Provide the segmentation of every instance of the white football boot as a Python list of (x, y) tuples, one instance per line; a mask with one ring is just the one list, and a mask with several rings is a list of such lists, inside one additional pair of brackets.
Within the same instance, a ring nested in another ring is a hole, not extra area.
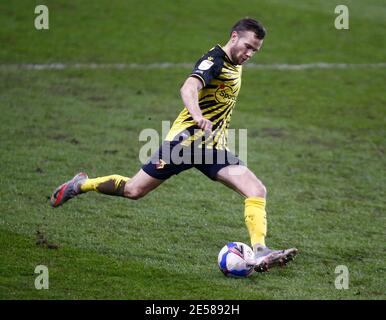
[(288, 262), (292, 261), (298, 252), (297, 248), (293, 248), (282, 250), (272, 250), (265, 246), (264, 246), (258, 244), (253, 246), (253, 250), (255, 254), (256, 264), (254, 268), (256, 272), (267, 272), (271, 267), (280, 266), (285, 266)]

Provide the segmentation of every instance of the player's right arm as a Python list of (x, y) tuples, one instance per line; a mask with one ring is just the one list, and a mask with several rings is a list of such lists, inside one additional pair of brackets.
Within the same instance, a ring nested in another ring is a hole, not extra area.
[(198, 101), (198, 95), (199, 91), (203, 88), (203, 82), (198, 78), (193, 76), (189, 76), (186, 80), (180, 90), (182, 100), (191, 115), (193, 119), (197, 124), (200, 129), (207, 130), (212, 130), (212, 122), (209, 120), (203, 117)]

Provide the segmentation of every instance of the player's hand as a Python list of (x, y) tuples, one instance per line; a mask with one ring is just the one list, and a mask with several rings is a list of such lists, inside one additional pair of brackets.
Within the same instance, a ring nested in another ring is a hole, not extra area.
[(203, 117), (198, 118), (194, 119), (197, 124), (199, 128), (205, 131), (212, 131), (212, 122), (209, 120)]

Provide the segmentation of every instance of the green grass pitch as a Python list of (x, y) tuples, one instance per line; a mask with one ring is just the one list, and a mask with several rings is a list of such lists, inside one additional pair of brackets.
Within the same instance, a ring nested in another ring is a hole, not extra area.
[[(386, 85), (385, 51), (386, 9), (382, 0), (339, 1), (349, 7), (349, 30), (334, 29), (336, 1), (283, 1), (279, 0), (245, 1), (163, 1), (46, 1), (49, 11), (49, 30), (34, 29), (34, 8), (40, 1), (7, 1), (0, 2), (0, 173), (0, 299), (352, 299), (386, 299), (385, 207)], [(139, 133), (146, 128), (161, 130), (161, 121), (173, 121), (182, 106), (178, 89), (191, 69), (180, 63), (192, 64), (213, 45), (226, 43), (232, 23), (245, 16), (255, 17), (267, 27), (268, 34), (262, 49), (252, 60), (258, 65), (324, 63), (367, 64), (361, 67), (291, 70), (244, 68), (243, 83), (230, 127), (248, 129), (248, 165), (268, 188), (268, 245), (274, 248), (295, 246), (300, 250), (297, 259), (290, 265), (244, 279), (226, 279), (217, 268), (217, 253), (227, 241), (249, 242), (243, 216), (243, 198), (192, 169), (171, 179), (144, 199), (133, 201), (90, 193), (79, 197), (54, 210), (49, 205), (49, 196), (56, 186), (83, 169), (90, 177), (115, 173), (130, 176), (140, 168), (138, 154), (143, 143), (138, 140)], [(171, 62), (169, 69), (105, 69), (75, 68), (39, 70), (21, 69), (22, 64), (76, 63), (91, 64), (145, 64)], [(49, 270), (49, 290), (35, 290), (36, 265), (46, 265)], [(340, 265), (348, 266), (349, 289), (335, 289), (335, 268)], [(54, 249), (36, 243), (38, 231), (59, 248)]]

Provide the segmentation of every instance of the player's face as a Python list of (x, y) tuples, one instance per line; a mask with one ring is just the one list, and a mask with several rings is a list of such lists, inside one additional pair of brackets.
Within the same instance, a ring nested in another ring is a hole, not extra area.
[(259, 51), (263, 43), (263, 40), (256, 37), (254, 32), (250, 31), (245, 31), (237, 33), (233, 31), (231, 38), (232, 42), (232, 46), (230, 50), (231, 58), (233, 62), (240, 65), (244, 63), (248, 60), (258, 51)]

